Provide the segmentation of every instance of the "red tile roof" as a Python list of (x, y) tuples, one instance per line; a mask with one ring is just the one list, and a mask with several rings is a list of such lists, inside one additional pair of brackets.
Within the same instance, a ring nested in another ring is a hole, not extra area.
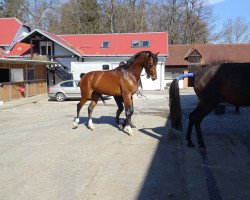
[[(33, 37), (37, 32), (41, 34), (55, 42), (79, 56), (123, 56), (132, 55), (141, 51), (145, 51), (149, 50), (155, 53), (159, 52), (159, 55), (166, 56), (168, 55), (168, 36), (166, 32), (139, 33), (133, 33), (111, 34), (87, 34), (65, 35), (57, 35), (40, 30), (33, 30), (29, 35), (22, 39), (22, 41), (29, 42), (29, 38)], [(144, 41), (146, 40), (150, 42), (150, 46), (142, 48), (131, 48), (132, 41)], [(102, 48), (101, 46), (103, 41), (109, 41), (109, 48)]]
[(0, 46), (10, 46), (10, 45), (15, 37), (19, 29), (21, 28), (22, 24), (20, 21), (15, 18), (0, 18)]
[(202, 45), (169, 45), (169, 57), (165, 64), (168, 66), (187, 66), (188, 64), (185, 58), (191, 54), (193, 50), (197, 50), (202, 56), (202, 65), (206, 65), (212, 62), (218, 61), (219, 62), (225, 61), (232, 62), (250, 62), (250, 44), (204, 44)]
[[(73, 47), (79, 51), (83, 55), (92, 56), (121, 55), (131, 55), (136, 53), (140, 51), (149, 50), (155, 53), (159, 52), (159, 54), (168, 55), (168, 37), (166, 32), (154, 32), (150, 33), (133, 33), (111, 34), (90, 34), (68, 35), (58, 35)], [(146, 40), (150, 41), (150, 48), (131, 48), (132, 41), (141, 41)], [(109, 48), (101, 48), (102, 42), (107, 41), (110, 43)]]
[(25, 43), (21, 43), (19, 42), (15, 44), (15, 45), (8, 54), (8, 57), (30, 57), (31, 55), (30, 44)]

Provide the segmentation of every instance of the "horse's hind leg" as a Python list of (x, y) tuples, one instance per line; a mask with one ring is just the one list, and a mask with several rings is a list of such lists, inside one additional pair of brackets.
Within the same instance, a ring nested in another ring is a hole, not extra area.
[(91, 98), (92, 100), (89, 106), (88, 107), (88, 115), (89, 119), (88, 122), (88, 126), (90, 129), (91, 130), (95, 130), (92, 120), (92, 113), (94, 108), (97, 104), (98, 100), (99, 99), (101, 94), (97, 93), (93, 93)]
[(80, 120), (79, 121), (79, 117), (80, 111), (82, 107), (87, 101), (88, 100), (84, 98), (83, 97), (77, 105), (77, 116), (74, 121), (73, 124), (73, 129), (77, 128)]
[[(124, 109), (123, 102), (124, 104), (123, 97), (119, 96), (114, 96), (114, 98), (118, 107), (116, 114), (116, 123), (119, 127), (120, 123), (120, 115)], [(133, 99), (131, 96), (131, 104), (132, 102), (131, 111), (131, 115), (132, 117), (134, 110), (133, 103)], [(136, 127), (132, 122), (132, 120), (130, 120), (130, 125), (132, 128), (136, 128)], [(122, 125), (122, 128), (123, 130), (126, 125), (126, 121), (125, 119)]]
[(100, 98), (104, 105), (107, 106), (107, 102), (106, 104), (105, 99), (103, 95), (101, 94), (100, 93)]
[(124, 109), (123, 102), (123, 98), (120, 96), (114, 96), (114, 99), (118, 107), (117, 111), (116, 112), (116, 123), (119, 127), (120, 123), (120, 115), (123, 111)]
[[(132, 102), (131, 113), (131, 117), (133, 115), (134, 111), (133, 98), (132, 96), (131, 98)], [(136, 128), (136, 127), (132, 122), (132, 120), (130, 120), (130, 125), (132, 128)]]
[(191, 116), (190, 117), (191, 113), (189, 116), (189, 121), (186, 137), (186, 139), (188, 143), (187, 144), (188, 147), (194, 147), (195, 146), (192, 141), (191, 138), (192, 131), (193, 127), (193, 122)]
[(199, 144), (199, 148), (201, 153), (206, 153), (206, 148), (202, 134), (200, 125), (204, 117), (208, 115), (216, 106), (218, 104), (212, 104), (207, 105), (199, 104), (194, 111), (190, 114), (188, 131), (186, 137), (189, 143), (189, 145), (192, 145), (191, 137), (192, 127), (192, 123), (194, 124), (197, 136), (197, 139)]

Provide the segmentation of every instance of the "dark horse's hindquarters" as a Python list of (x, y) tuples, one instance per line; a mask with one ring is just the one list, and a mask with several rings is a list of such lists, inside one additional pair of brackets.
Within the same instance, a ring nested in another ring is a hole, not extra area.
[[(188, 128), (186, 136), (188, 143), (189, 148), (194, 146), (194, 145), (191, 139), (191, 136), (193, 125), (195, 128), (199, 145), (201, 152), (206, 152), (206, 149), (203, 138), (200, 125), (204, 117), (208, 115), (220, 102), (226, 102), (234, 105), (241, 106), (250, 106), (250, 63), (225, 63), (223, 64), (216, 64), (208, 66), (204, 68), (197, 73), (194, 78), (194, 90), (199, 100), (198, 106), (190, 113), (189, 118)], [(170, 100), (169, 104), (170, 108), (170, 116), (172, 128), (179, 130), (182, 128), (181, 121), (181, 112), (179, 92), (178, 82), (179, 81), (175, 79), (171, 84), (169, 92)]]

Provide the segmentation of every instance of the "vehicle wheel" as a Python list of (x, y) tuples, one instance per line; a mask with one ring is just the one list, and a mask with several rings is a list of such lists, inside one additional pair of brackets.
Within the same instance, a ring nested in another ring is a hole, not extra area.
[(65, 100), (65, 95), (62, 93), (60, 92), (56, 94), (56, 100), (61, 102)]

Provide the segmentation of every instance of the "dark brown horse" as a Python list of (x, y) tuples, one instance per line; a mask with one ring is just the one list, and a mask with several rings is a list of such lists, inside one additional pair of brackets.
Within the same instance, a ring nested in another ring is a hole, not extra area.
[[(194, 90), (199, 100), (199, 104), (189, 115), (189, 120), (186, 138), (188, 142), (187, 145), (190, 147), (195, 147), (191, 139), (191, 135), (193, 126), (195, 127), (196, 132), (200, 150), (202, 153), (206, 153), (206, 147), (203, 138), (200, 125), (204, 117), (208, 115), (220, 102), (226, 102), (238, 106), (250, 106), (250, 63), (226, 63), (222, 64), (216, 64), (208, 66), (201, 70), (197, 72), (194, 76)], [(182, 130), (181, 117), (180, 99), (179, 94), (178, 79), (175, 79), (171, 84), (169, 92), (170, 99), (169, 103), (170, 109), (170, 116), (172, 128), (179, 130)]]
[(106, 71), (93, 71), (85, 74), (82, 78), (80, 82), (80, 86), (81, 92), (82, 97), (80, 101), (77, 105), (77, 117), (73, 124), (73, 128), (76, 128), (79, 122), (79, 114), (82, 107), (88, 100), (92, 100), (88, 108), (88, 116), (89, 118), (88, 125), (91, 130), (95, 130), (92, 121), (92, 112), (97, 103), (99, 98), (101, 94), (112, 96), (120, 96), (123, 98), (125, 109), (126, 123), (125, 130), (129, 135), (132, 134), (131, 123), (131, 118), (133, 106), (132, 105), (132, 95), (137, 91), (138, 87), (138, 83), (143, 68), (149, 77), (153, 80), (157, 80), (157, 73), (156, 68), (158, 60), (157, 55), (149, 51), (143, 51), (136, 54), (129, 59), (127, 63), (116, 68), (112, 70)]

